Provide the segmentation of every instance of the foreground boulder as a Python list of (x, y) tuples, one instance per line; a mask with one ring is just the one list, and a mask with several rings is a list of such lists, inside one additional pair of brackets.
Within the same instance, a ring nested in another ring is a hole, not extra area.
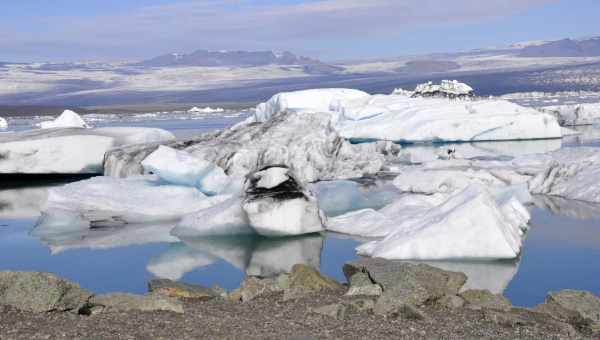
[(28, 272), (16, 272), (9, 271), (5, 272), (0, 272), (0, 305), (8, 305), (21, 310), (39, 313), (44, 312), (61, 311), (71, 311), (77, 313), (80, 309), (86, 305), (92, 293), (82, 288), (78, 285), (60, 278), (55, 275), (50, 273)]
[(590, 330), (594, 332), (600, 332), (600, 298), (591, 293), (586, 291), (568, 290), (564, 290), (559, 292), (552, 292), (547, 295), (545, 303), (534, 308), (536, 311), (549, 314), (559, 320), (571, 323), (577, 328), (586, 330)]
[(382, 294), (377, 300), (374, 310), (376, 314), (387, 315), (417, 315), (421, 318), (420, 313), (415, 308), (435, 301), (447, 295), (456, 295), (465, 283), (467, 279), (465, 274), (441, 270), (427, 265), (389, 261), (377, 258), (370, 258), (346, 263), (343, 268), (344, 274), (351, 284), (351, 290), (356, 273), (366, 273), (373, 283), (381, 286), (383, 290)]
[(324, 231), (323, 224), (317, 200), (309, 191), (305, 190), (298, 180), (293, 176), (289, 168), (283, 165), (266, 166), (256, 172), (250, 174), (247, 179), (243, 209), (246, 213), (250, 224), (257, 233), (266, 236), (298, 235)]
[(214, 298), (220, 295), (215, 290), (197, 285), (182, 283), (166, 279), (157, 279), (149, 282), (148, 287), (149, 292), (175, 298), (182, 298), (206, 300)]

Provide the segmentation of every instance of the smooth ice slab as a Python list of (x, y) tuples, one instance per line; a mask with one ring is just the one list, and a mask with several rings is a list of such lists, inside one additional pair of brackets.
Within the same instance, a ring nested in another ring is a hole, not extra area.
[(169, 147), (160, 145), (158, 149), (151, 154), (142, 161), (142, 165), (146, 171), (157, 175), (164, 180), (170, 183), (197, 187), (200, 190), (206, 194), (213, 195), (224, 191), (230, 183), (229, 177), (224, 173), (223, 169), (208, 161), (195, 157), (184, 151), (179, 151)]
[(164, 142), (176, 139), (173, 135), (165, 130), (148, 128), (115, 128), (84, 129), (78, 128), (37, 130), (17, 133), (9, 133), (0, 135), (0, 173), (31, 174), (48, 174), (52, 173), (71, 174), (102, 174), (103, 168), (104, 154), (112, 148), (122, 145), (155, 142)]
[(355, 140), (382, 140), (408, 142), (427, 142), (444, 141), (448, 142), (545, 139), (562, 137), (562, 131), (555, 117), (504, 100), (489, 99), (463, 100), (452, 100), (445, 98), (418, 98), (399, 95), (370, 95), (344, 90), (354, 94), (346, 97), (337, 94), (342, 89), (315, 89), (313, 90), (278, 94), (265, 103), (259, 105), (254, 116), (248, 120), (260, 122), (268, 121), (275, 113), (287, 111), (301, 112), (307, 114), (324, 114), (329, 116), (334, 127), (344, 138)]
[(397, 221), (396, 229), (382, 240), (370, 242), (357, 248), (359, 254), (368, 256), (404, 260), (487, 259), (513, 259), (519, 255), (522, 244), (523, 228), (526, 228), (530, 217), (526, 209), (514, 199), (499, 203), (493, 195), (483, 188), (475, 186), (471, 186), (421, 215)]
[(37, 235), (98, 227), (115, 227), (139, 223), (170, 221), (176, 221), (183, 216), (218, 203), (228, 198), (222, 196), (208, 197), (195, 188), (178, 186), (166, 184), (155, 176), (138, 176), (125, 179), (121, 179), (109, 177), (97, 177), (87, 180), (73, 183), (60, 187), (49, 189), (48, 201), (43, 210), (42, 216), (37, 227), (33, 232)]
[(88, 124), (75, 112), (70, 110), (65, 110), (62, 114), (52, 121), (41, 122), (39, 126), (43, 129), (56, 128), (67, 128), (72, 127), (85, 128), (89, 128)]

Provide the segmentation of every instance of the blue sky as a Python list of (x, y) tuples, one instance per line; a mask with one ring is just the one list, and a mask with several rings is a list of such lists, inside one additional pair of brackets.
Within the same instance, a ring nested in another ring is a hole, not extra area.
[(313, 0), (52, 0), (5, 1), (0, 17), (0, 60), (21, 61), (136, 60), (171, 52), (190, 52), (197, 49), (289, 50), (296, 53), (331, 60), (385, 58), (404, 55), (464, 50), (530, 40), (547, 40), (600, 34), (600, 0)]

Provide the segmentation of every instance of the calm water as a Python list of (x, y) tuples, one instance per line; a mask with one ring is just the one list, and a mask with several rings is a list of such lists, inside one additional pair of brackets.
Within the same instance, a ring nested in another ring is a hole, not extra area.
[[(29, 234), (38, 219), (40, 206), (46, 198), (46, 189), (59, 183), (47, 183), (16, 187), (14, 183), (0, 183), (0, 270), (26, 270), (54, 272), (98, 293), (118, 291), (144, 293), (149, 279), (161, 277), (209, 286), (217, 284), (229, 290), (237, 287), (245, 275), (268, 275), (288, 269), (297, 262), (320, 267), (321, 271), (339, 280), (344, 280), (341, 268), (344, 262), (356, 258), (354, 248), (362, 242), (336, 233), (283, 239), (245, 238), (223, 239), (178, 239), (168, 234), (173, 225), (134, 225), (123, 228), (94, 230), (50, 239), (36, 239)], [(516, 305), (529, 306), (541, 303), (548, 291), (564, 289), (586, 289), (600, 295), (600, 276), (596, 275), (600, 267), (600, 206), (554, 198), (538, 197), (530, 208), (533, 217), (522, 255), (517, 261), (476, 262), (464, 263), (458, 262), (430, 263), (442, 268), (466, 272), (469, 277), (468, 286), (474, 288), (486, 288), (498, 293), (503, 292)], [(224, 127), (241, 118), (182, 120), (140, 121), (127, 125), (163, 127), (184, 138), (198, 132)], [(600, 129), (587, 127), (584, 135), (563, 141), (562, 147), (576, 147), (580, 145), (600, 145)], [(512, 147), (525, 148), (527, 142), (521, 142)], [(117, 121), (109, 125), (120, 125)]]

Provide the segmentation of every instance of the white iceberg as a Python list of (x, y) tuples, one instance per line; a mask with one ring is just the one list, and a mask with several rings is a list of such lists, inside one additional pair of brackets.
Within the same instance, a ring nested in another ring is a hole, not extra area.
[(0, 118), (0, 129), (4, 129), (8, 128), (8, 124), (7, 120), (1, 117)]
[(439, 85), (433, 84), (431, 81), (427, 83), (417, 85), (412, 95), (412, 96), (427, 97), (436, 97), (459, 98), (468, 98), (474, 96), (474, 89), (468, 85), (457, 81), (457, 80), (450, 81), (448, 80), (442, 80)]
[(523, 230), (531, 217), (525, 207), (513, 198), (500, 202), (483, 187), (471, 186), (463, 191), (450, 197), (447, 201), (421, 214), (396, 221), (395, 230), (381, 240), (367, 243), (357, 248), (358, 254), (389, 259), (410, 260), (485, 259), (513, 259), (519, 255), (522, 245)]
[(255, 114), (251, 119), (257, 122), (266, 122), (275, 114), (281, 112), (301, 112), (305, 111), (314, 112), (328, 112), (337, 107), (343, 107), (346, 102), (359, 99), (366, 99), (371, 96), (367, 93), (362, 91), (351, 89), (334, 89), (314, 89), (290, 92), (285, 92), (276, 94), (268, 101), (257, 106)]
[(290, 172), (289, 168), (282, 166), (270, 166), (248, 175), (246, 191), (242, 207), (246, 213), (251, 227), (259, 234), (265, 236), (285, 236), (306, 234), (324, 231), (321, 214), (316, 197), (302, 187)]
[(42, 216), (33, 232), (36, 236), (60, 231), (84, 230), (88, 228), (115, 227), (143, 223), (177, 221), (183, 216), (226, 200), (231, 196), (220, 196), (208, 197), (195, 188), (165, 184), (157, 176), (136, 176), (125, 179), (121, 179), (109, 177), (98, 177), (49, 189), (48, 201), (43, 208)]
[(187, 111), (190, 113), (203, 113), (207, 114), (214, 113), (221, 113), (225, 111), (225, 109), (221, 108), (216, 108), (206, 107), (202, 108), (194, 107)]
[(255, 114), (249, 121), (262, 122), (268, 121), (275, 113), (292, 111), (307, 114), (319, 114), (328, 116), (332, 124), (342, 137), (358, 141), (365, 140), (385, 140), (403, 142), (422, 142), (443, 141), (448, 142), (545, 139), (562, 137), (562, 131), (557, 121), (553, 116), (503, 100), (483, 99), (468, 101), (457, 101), (444, 98), (416, 98), (397, 95), (370, 95), (352, 90), (334, 89), (313, 90), (283, 93), (278, 94), (265, 103), (258, 105)]
[(181, 151), (165, 146), (160, 145), (158, 149), (148, 156), (141, 163), (146, 172), (150, 172), (157, 175), (162, 179), (170, 183), (197, 187), (202, 192), (209, 195), (213, 195), (224, 191), (230, 183), (230, 179), (221, 168), (212, 163), (193, 156), (184, 151)]
[(600, 103), (581, 103), (583, 104), (569, 105), (548, 106), (540, 108), (540, 111), (555, 115), (561, 124), (561, 125), (567, 126), (592, 125), (600, 122)]
[(0, 135), (0, 173), (33, 174), (47, 174), (51, 173), (74, 174), (101, 174), (103, 169), (104, 154), (113, 147), (131, 144), (158, 142), (167, 142), (175, 139), (174, 135), (164, 130), (148, 128), (116, 128), (81, 129), (76, 128), (27, 131)]
[(89, 128), (89, 126), (76, 112), (69, 110), (65, 110), (62, 114), (52, 121), (40, 122), (40, 128), (44, 129), (57, 128), (67, 128), (72, 127), (85, 128)]

